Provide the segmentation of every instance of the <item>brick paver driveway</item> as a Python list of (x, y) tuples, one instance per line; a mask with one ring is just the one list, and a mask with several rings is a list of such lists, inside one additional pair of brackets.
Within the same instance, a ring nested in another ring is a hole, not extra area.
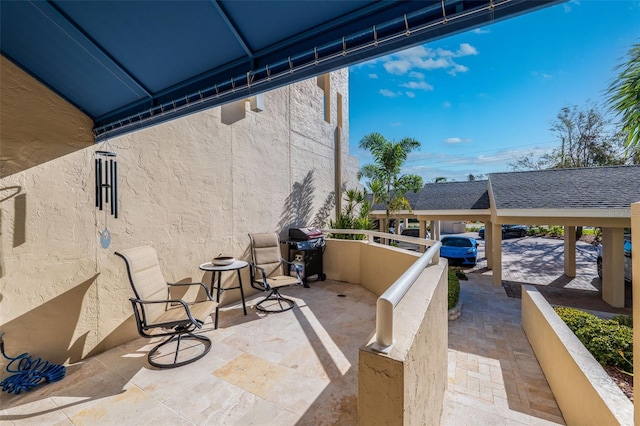
[[(534, 284), (551, 304), (567, 306), (602, 312), (631, 314), (631, 287), (627, 285), (627, 301), (624, 308), (613, 308), (601, 300), (601, 279), (597, 276), (596, 263), (596, 249), (593, 245), (580, 241), (576, 242), (576, 278), (570, 278), (564, 275), (563, 252), (564, 246), (563, 239), (535, 237), (526, 237), (502, 240), (503, 286), (508, 295), (519, 298), (522, 284)], [(488, 275), (493, 273), (486, 268), (485, 241), (477, 238), (477, 233), (462, 234), (476, 238), (479, 244), (478, 264), (467, 272)]]

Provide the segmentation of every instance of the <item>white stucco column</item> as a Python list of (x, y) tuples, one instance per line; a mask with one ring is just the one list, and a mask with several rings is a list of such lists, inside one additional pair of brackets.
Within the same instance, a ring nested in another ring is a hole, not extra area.
[(500, 224), (492, 223), (492, 257), (493, 255), (492, 263), (493, 269), (492, 276), (493, 286), (502, 286), (502, 229)]
[(576, 277), (576, 226), (564, 226), (564, 274), (568, 277)]
[[(632, 279), (633, 287), (632, 291), (633, 302), (633, 315), (634, 329), (640, 330), (640, 301), (640, 254), (638, 256), (640, 244), (640, 202), (631, 205), (632, 248), (636, 246), (635, 255), (632, 254), (632, 268), (633, 274)], [(634, 371), (640, 371), (640, 333), (634, 333), (633, 337), (634, 349)], [(640, 424), (640, 398), (634, 398), (634, 424)]]
[[(419, 220), (419, 236), (422, 240), (426, 238), (426, 220)], [(424, 246), (419, 246), (419, 250), (420, 252), (424, 252), (426, 251), (426, 247)]]
[(441, 233), (440, 221), (438, 220), (434, 221), (431, 221), (432, 225), (432, 235), (434, 240), (440, 240), (440, 231)]
[(603, 228), (603, 235), (602, 272), (603, 276), (602, 281), (602, 297), (605, 302), (614, 307), (624, 307), (625, 292), (624, 283), (624, 230), (621, 228)]
[(487, 269), (492, 269), (493, 262), (493, 258), (492, 247), (493, 247), (492, 240), (492, 234), (493, 236), (492, 227), (492, 222), (488, 220), (485, 224), (485, 234), (484, 238), (485, 244), (485, 256), (487, 264)]

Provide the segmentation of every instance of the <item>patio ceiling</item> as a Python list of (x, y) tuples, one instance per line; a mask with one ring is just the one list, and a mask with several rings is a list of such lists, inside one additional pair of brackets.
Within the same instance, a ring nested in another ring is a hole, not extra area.
[(230, 0), (170, 1), (4, 1), (0, 3), (1, 53), (88, 115), (94, 121), (94, 134), (99, 139), (249, 96), (376, 57), (563, 1), (561, 0), (532, 0), (328, 1), (234, 1)]

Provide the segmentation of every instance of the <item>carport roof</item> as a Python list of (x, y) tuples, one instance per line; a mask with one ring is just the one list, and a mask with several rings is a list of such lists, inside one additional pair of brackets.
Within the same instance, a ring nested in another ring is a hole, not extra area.
[[(490, 173), (487, 181), (428, 183), (417, 193), (404, 194), (411, 204), (412, 212), (402, 211), (402, 215), (444, 216), (459, 220), (463, 216), (470, 218), (490, 209), (494, 216), (555, 218), (564, 222), (574, 220), (588, 221), (606, 219), (628, 221), (630, 213), (630, 204), (640, 202), (640, 165), (615, 166), (498, 173)], [(373, 211), (373, 215), (381, 215), (384, 211), (384, 205), (375, 205)]]
[(327, 1), (245, 1), (223, 0), (195, 1), (61, 1), (26, 1), (0, 1), (0, 50), (2, 54), (81, 110), (93, 120), (96, 137), (121, 133), (210, 107), (240, 99), (389, 53), (560, 2), (565, 0), (445, 0), (397, 1), (379, 0)]
[(490, 182), (496, 209), (601, 209), (628, 208), (633, 203), (640, 201), (640, 165), (626, 166), (597, 167), (585, 168), (559, 169), (521, 172), (493, 173), (489, 175)]
[(452, 182), (431, 183), (427, 184), (417, 193), (408, 193), (406, 196), (414, 210), (485, 210), (490, 208), (487, 180), (480, 180), (478, 181)]

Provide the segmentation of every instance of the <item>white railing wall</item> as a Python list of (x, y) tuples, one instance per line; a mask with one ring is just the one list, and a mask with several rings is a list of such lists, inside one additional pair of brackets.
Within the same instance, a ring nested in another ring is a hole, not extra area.
[(416, 280), (428, 265), (439, 261), (439, 251), (442, 244), (438, 241), (430, 240), (365, 230), (343, 229), (323, 229), (322, 233), (333, 234), (350, 234), (367, 236), (369, 242), (374, 242), (374, 237), (396, 240), (429, 247), (425, 253), (421, 256), (377, 299), (376, 318), (376, 341), (373, 346), (374, 350), (384, 353), (389, 353), (394, 343), (393, 334), (393, 313), (395, 308)]

